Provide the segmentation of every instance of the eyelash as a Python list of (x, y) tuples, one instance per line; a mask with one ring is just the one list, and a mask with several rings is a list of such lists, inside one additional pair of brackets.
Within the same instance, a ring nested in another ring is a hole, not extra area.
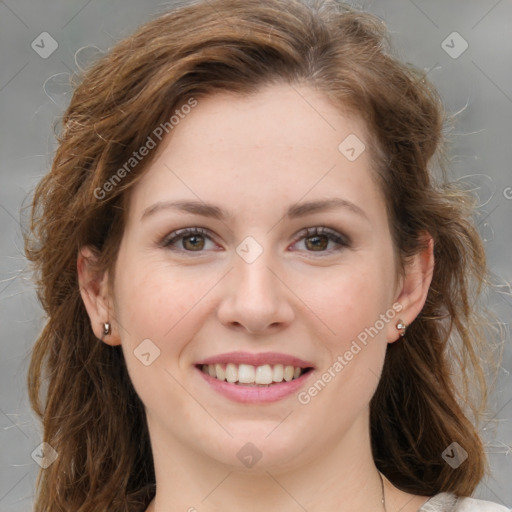
[[(314, 227), (304, 229), (298, 234), (299, 238), (294, 243), (294, 245), (301, 240), (316, 236), (326, 236), (328, 240), (337, 243), (339, 247), (334, 249), (321, 251), (306, 251), (309, 253), (331, 254), (351, 246), (350, 239), (346, 236), (341, 235), (332, 229), (324, 227)], [(193, 254), (201, 254), (204, 250), (196, 251), (190, 251), (183, 249), (178, 249), (171, 247), (175, 242), (188, 237), (199, 235), (208, 238), (212, 240), (212, 235), (210, 231), (202, 228), (185, 228), (172, 233), (162, 241), (161, 246), (169, 249), (173, 251), (182, 252)]]

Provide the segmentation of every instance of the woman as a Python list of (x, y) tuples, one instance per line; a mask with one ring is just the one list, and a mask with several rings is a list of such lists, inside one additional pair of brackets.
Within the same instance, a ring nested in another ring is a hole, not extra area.
[[(480, 356), (488, 339), (474, 298), (485, 278), (485, 255), (479, 235), (470, 220), (471, 203), (465, 194), (432, 175), (441, 168), (443, 112), (440, 99), (425, 77), (396, 60), (387, 48), (385, 28), (378, 19), (335, 2), (211, 0), (182, 6), (144, 25), (86, 72), (66, 112), (52, 169), (36, 189), (27, 255), (39, 273), (39, 296), (49, 319), (35, 347), (29, 372), (30, 400), (43, 421), (44, 439), (59, 455), (40, 475), (36, 511), (208, 511), (213, 510), (296, 511), (503, 511), (504, 507), (470, 498), (487, 467), (476, 427), (468, 420), (469, 382), (486, 395)], [(39, 399), (43, 383), (47, 388), (44, 405)]]

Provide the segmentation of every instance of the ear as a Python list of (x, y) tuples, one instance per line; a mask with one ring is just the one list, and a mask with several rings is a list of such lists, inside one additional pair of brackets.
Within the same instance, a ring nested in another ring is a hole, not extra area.
[(399, 304), (402, 307), (395, 317), (396, 322), (390, 322), (387, 337), (389, 343), (399, 340), (401, 331), (396, 327), (399, 322), (409, 326), (420, 313), (425, 303), (433, 276), (434, 264), (434, 242), (432, 236), (428, 233), (424, 233), (422, 237), (423, 239), (423, 249), (412, 257), (407, 263), (404, 270), (404, 274), (400, 279), (396, 294), (395, 304)]
[[(98, 260), (97, 253), (90, 246), (80, 248), (77, 259), (77, 268), (80, 293), (91, 322), (92, 329), (96, 337), (105, 343), (113, 346), (121, 344), (118, 330), (114, 320), (113, 310), (110, 307), (111, 300), (109, 296), (108, 279), (108, 272), (98, 272), (95, 265)], [(111, 329), (111, 334), (105, 334), (104, 329), (104, 323), (110, 323)]]

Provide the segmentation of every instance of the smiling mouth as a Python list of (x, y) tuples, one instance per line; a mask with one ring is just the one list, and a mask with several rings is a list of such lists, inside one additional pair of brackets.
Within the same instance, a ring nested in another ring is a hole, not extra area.
[(196, 367), (204, 373), (217, 380), (243, 386), (258, 386), (267, 387), (285, 382), (289, 382), (298, 378), (312, 370), (311, 366), (305, 368), (289, 365), (276, 364), (274, 365), (267, 364), (259, 366), (255, 366), (246, 364), (237, 364), (229, 363), (227, 364), (208, 364), (196, 365)]

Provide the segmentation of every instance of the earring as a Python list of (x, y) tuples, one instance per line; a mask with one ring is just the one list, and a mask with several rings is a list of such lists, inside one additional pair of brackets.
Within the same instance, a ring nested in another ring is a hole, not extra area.
[(401, 331), (400, 334), (401, 338), (402, 337), (406, 334), (407, 325), (401, 320), (397, 323), (396, 328)]
[(103, 334), (106, 336), (111, 334), (111, 324), (108, 322), (107, 322), (103, 324), (104, 329)]

